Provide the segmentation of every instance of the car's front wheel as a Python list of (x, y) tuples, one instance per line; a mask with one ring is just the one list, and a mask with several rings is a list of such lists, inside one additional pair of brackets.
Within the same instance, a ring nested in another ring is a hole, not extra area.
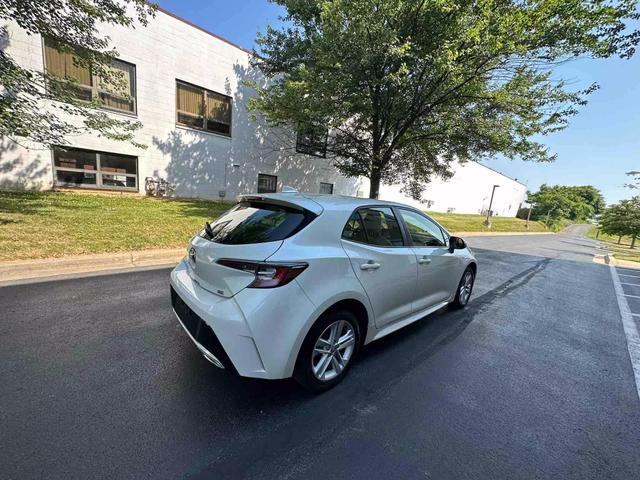
[(455, 297), (451, 304), (455, 308), (464, 308), (467, 304), (470, 298), (473, 288), (474, 284), (475, 276), (473, 269), (469, 265), (463, 274), (458, 286)]
[(304, 387), (317, 391), (327, 390), (341, 381), (346, 374), (359, 345), (360, 337), (358, 323), (354, 314), (347, 310), (337, 310), (325, 313), (312, 327), (306, 337), (298, 356), (294, 377)]

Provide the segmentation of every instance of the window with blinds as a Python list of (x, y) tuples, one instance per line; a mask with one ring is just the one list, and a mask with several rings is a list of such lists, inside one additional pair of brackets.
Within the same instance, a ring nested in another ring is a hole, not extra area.
[(79, 64), (72, 53), (60, 51), (45, 38), (44, 45), (45, 69), (48, 74), (68, 81), (72, 91), (73, 96), (81, 100), (90, 101), (98, 101), (101, 107), (113, 110), (132, 113), (136, 113), (136, 99), (135, 82), (136, 74), (135, 65), (116, 59), (112, 59), (112, 64), (107, 67), (108, 78), (101, 78), (93, 73), (86, 67)]
[(176, 118), (177, 124), (189, 127), (208, 131), (228, 136), (231, 136), (231, 97), (183, 82), (177, 80), (176, 85)]

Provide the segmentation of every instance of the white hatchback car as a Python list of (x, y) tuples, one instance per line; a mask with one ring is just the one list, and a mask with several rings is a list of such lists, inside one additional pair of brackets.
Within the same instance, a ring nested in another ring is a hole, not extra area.
[(171, 272), (171, 298), (173, 308), (181, 324), (202, 354), (216, 366), (234, 371), (242, 376), (275, 379), (294, 377), (304, 386), (317, 390), (329, 389), (343, 378), (359, 348), (450, 304), (461, 309), (469, 300), (477, 270), (476, 260), (461, 238), (451, 236), (436, 222), (420, 211), (401, 204), (370, 199), (293, 193), (241, 195), (236, 205), (190, 240), (187, 257)]

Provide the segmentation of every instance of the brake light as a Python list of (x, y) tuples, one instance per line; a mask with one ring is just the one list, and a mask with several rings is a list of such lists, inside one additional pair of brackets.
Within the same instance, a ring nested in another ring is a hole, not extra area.
[(293, 263), (279, 263), (257, 262), (229, 259), (220, 259), (216, 262), (221, 265), (254, 274), (256, 279), (246, 288), (273, 288), (288, 284), (307, 268), (308, 264), (303, 262)]

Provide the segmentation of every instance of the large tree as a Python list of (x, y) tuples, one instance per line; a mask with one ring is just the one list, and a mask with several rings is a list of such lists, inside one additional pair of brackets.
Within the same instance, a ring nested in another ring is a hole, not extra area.
[(630, 248), (635, 248), (636, 241), (640, 233), (640, 196), (636, 196), (630, 199), (623, 200), (617, 204), (611, 206), (605, 210), (600, 219), (600, 228), (605, 233), (619, 236), (619, 244), (620, 238), (624, 235), (629, 235), (632, 239)]
[(585, 221), (600, 213), (604, 207), (604, 200), (600, 191), (592, 186), (564, 186), (560, 185), (550, 186), (543, 184), (537, 192), (528, 194), (528, 200), (533, 206), (531, 218), (546, 221), (550, 224), (555, 224), (564, 219), (579, 222)]
[(562, 129), (595, 86), (575, 92), (551, 75), (554, 64), (578, 57), (632, 57), (640, 34), (629, 27), (629, 21), (638, 18), (635, 1), (523, 0), (272, 0), (286, 9), (285, 26), (279, 29), (270, 28), (257, 40), (260, 49), (253, 62), (270, 80), (266, 86), (254, 84), (258, 95), (249, 107), (260, 111), (271, 124), (288, 126), (299, 131), (320, 133), (329, 129), (327, 149), (339, 169), (348, 176), (365, 176), (371, 180), (370, 197), (378, 196), (380, 182), (401, 182), (414, 197), (420, 194), (422, 184), (435, 174), (447, 175), (452, 160), (480, 159), (495, 154), (535, 161), (552, 161), (556, 156), (535, 138)]
[[(2, 44), (0, 54), (0, 135), (20, 142), (25, 139), (48, 145), (66, 145), (68, 136), (90, 131), (110, 139), (130, 142), (137, 146), (144, 147), (135, 141), (135, 133), (141, 126), (140, 122), (118, 119), (97, 108), (101, 105), (99, 98), (89, 102), (77, 99), (76, 81), (72, 78), (59, 78), (38, 70), (30, 70), (19, 65), (6, 51), (6, 45), (11, 43), (10, 33), (5, 24), (0, 29)], [(112, 58), (118, 55), (117, 51), (109, 46), (109, 38), (98, 31), (100, 23), (134, 27), (136, 23), (146, 25), (150, 15), (154, 14), (156, 6), (143, 0), (0, 0), (0, 20), (13, 21), (30, 35), (41, 35), (61, 51), (73, 54), (74, 65), (88, 69), (106, 84), (117, 89), (123, 81), (117, 72), (110, 68)]]
[(602, 213), (606, 206), (606, 203), (604, 197), (599, 189), (591, 185), (586, 185), (582, 186), (573, 186), (565, 187), (577, 197), (581, 199), (593, 209), (593, 215), (598, 215)]

